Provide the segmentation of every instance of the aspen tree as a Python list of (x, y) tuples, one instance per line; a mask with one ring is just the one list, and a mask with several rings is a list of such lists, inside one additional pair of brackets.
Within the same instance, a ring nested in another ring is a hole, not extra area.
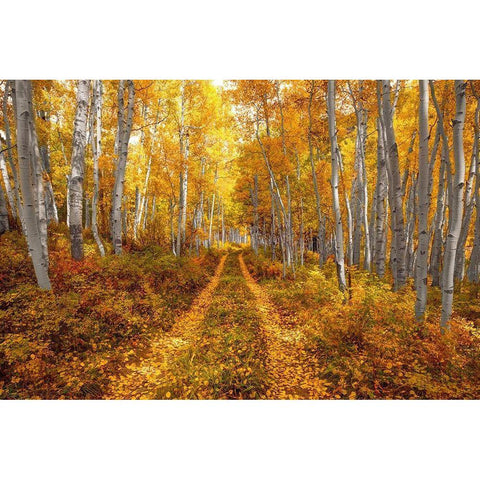
[[(133, 119), (134, 102), (135, 92), (133, 80), (120, 80), (118, 91), (118, 125), (117, 129), (118, 135), (118, 158), (115, 173), (115, 180), (112, 198), (112, 240), (114, 251), (117, 255), (122, 253), (122, 206), (124, 198), (123, 194), (124, 190), (125, 175), (128, 153), (129, 142)], [(127, 113), (125, 117), (124, 95), (126, 82), (128, 90)]]
[(90, 80), (79, 80), (77, 83), (77, 102), (73, 133), (72, 150), (71, 169), (69, 177), (69, 201), (70, 211), (69, 226), (71, 245), (71, 254), (73, 259), (82, 261), (84, 254), (82, 227), (83, 205), (83, 184), (84, 178), (85, 156), (87, 121), (87, 114), (90, 84)]
[(389, 190), (391, 197), (390, 207), (391, 211), (392, 231), (393, 235), (392, 248), (393, 258), (391, 258), (392, 268), (394, 276), (394, 289), (397, 290), (405, 285), (406, 279), (405, 256), (406, 248), (405, 229), (405, 225), (403, 210), (403, 195), (399, 164), (398, 151), (393, 123), (393, 118), (396, 99), (392, 107), (390, 95), (391, 89), (389, 80), (381, 80), (382, 92), (382, 119), (385, 129), (387, 168), (389, 172)]
[(342, 292), (346, 290), (346, 283), (344, 259), (343, 231), (342, 220), (339, 198), (339, 149), (337, 141), (335, 110), (335, 80), (328, 80), (327, 103), (327, 108), (329, 132), (331, 151), (331, 160), (332, 166), (331, 179), (331, 183), (333, 203), (333, 207), (335, 218), (335, 259), (337, 267), (337, 275), (339, 287)]
[(99, 234), (97, 218), (99, 191), (99, 158), (102, 152), (102, 146), (101, 142), (102, 134), (102, 117), (103, 95), (103, 85), (101, 80), (95, 80), (93, 83), (92, 108), (90, 114), (90, 136), (93, 161), (93, 185), (92, 208), (92, 216), (91, 220), (92, 226), (92, 232), (102, 258), (105, 254), (104, 246)]
[(476, 166), (475, 191), (474, 195), (475, 201), (476, 214), (474, 228), (474, 243), (470, 258), (470, 261), (467, 273), (469, 281), (475, 283), (479, 283), (480, 279), (480, 150), (480, 96), (471, 83), (472, 89), (477, 102), (474, 118), (474, 147)]
[(425, 80), (419, 80), (420, 97), (419, 106), (419, 145), (418, 190), (418, 250), (415, 275), (416, 295), (415, 314), (418, 322), (424, 320), (427, 298), (428, 250), (429, 245), (428, 226), (429, 198), (428, 192), (429, 178), (429, 162), (428, 139), (429, 135), (428, 120), (428, 109), (429, 101), (428, 82)]
[(466, 82), (462, 80), (455, 80), (455, 104), (456, 108), (455, 117), (453, 121), (453, 146), (455, 167), (455, 171), (453, 179), (453, 203), (449, 209), (449, 220), (448, 233), (445, 247), (444, 264), (442, 279), (442, 304), (441, 325), (442, 329), (448, 328), (452, 312), (454, 288), (454, 276), (455, 258), (461, 227), (463, 213), (465, 172), (465, 166), (463, 136), (466, 110)]
[(32, 95), (31, 82), (27, 80), (15, 80), (15, 103), (17, 135), (17, 144), (20, 184), (23, 201), (23, 211), (28, 248), (39, 287), (46, 290), (51, 290), (47, 261), (44, 256), (40, 234), (39, 223), (36, 211), (36, 205), (37, 199), (34, 194), (35, 181), (32, 161), (35, 155), (34, 151), (36, 138), (32, 133), (35, 126), (32, 120), (32, 111), (31, 107)]

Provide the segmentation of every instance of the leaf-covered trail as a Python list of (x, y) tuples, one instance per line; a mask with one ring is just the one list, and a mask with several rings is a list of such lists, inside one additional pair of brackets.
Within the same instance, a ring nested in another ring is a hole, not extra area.
[(241, 254), (235, 253), (222, 258), (210, 283), (201, 293), (187, 313), (180, 315), (171, 331), (159, 334), (152, 344), (148, 357), (128, 365), (128, 373), (115, 382), (109, 398), (163, 399), (168, 398), (225, 399), (260, 399), (321, 398), (325, 390), (324, 383), (318, 378), (316, 364), (305, 349), (301, 332), (283, 319), (269, 300), (265, 291), (250, 275)]
[(167, 333), (163, 332), (154, 339), (151, 346), (151, 351), (147, 357), (142, 359), (138, 365), (133, 364), (129, 366), (129, 373), (116, 382), (109, 398), (126, 399), (143, 399), (156, 398), (156, 391), (169, 383), (175, 373), (171, 369), (174, 359), (184, 350), (188, 349), (192, 343), (197, 342), (205, 314), (211, 302), (212, 295), (219, 283), (227, 256), (225, 254), (221, 259), (211, 280), (196, 299), (188, 312), (181, 315), (177, 318), (171, 331)]
[(266, 341), (265, 367), (268, 374), (268, 389), (266, 393), (267, 398), (274, 399), (314, 399), (321, 398), (326, 391), (324, 382), (319, 378), (317, 363), (310, 352), (306, 351), (304, 342), (305, 338), (300, 329), (295, 326), (295, 319), (291, 319), (287, 324), (270, 301), (266, 292), (251, 276), (241, 254), (239, 260), (242, 273), (249, 288), (255, 297), (258, 310), (261, 316), (261, 326), (263, 335)]

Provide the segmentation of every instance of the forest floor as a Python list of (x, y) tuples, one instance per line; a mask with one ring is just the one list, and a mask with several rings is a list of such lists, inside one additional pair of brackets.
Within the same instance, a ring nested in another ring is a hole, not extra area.
[(292, 315), (286, 321), (271, 303), (265, 291), (251, 276), (239, 250), (222, 257), (211, 281), (198, 296), (187, 313), (180, 314), (170, 332), (159, 334), (153, 341), (148, 354), (140, 358), (133, 358), (127, 368), (128, 372), (112, 384), (112, 392), (106, 398), (162, 399), (169, 398), (226, 399), (230, 398), (269, 399), (320, 398), (326, 393), (324, 383), (318, 376), (315, 355), (305, 350), (303, 334), (298, 328)]
[(480, 398), (480, 289), (467, 283), (457, 284), (451, 329), (442, 335), (439, 328), (441, 290), (430, 287), (426, 322), (417, 324), (414, 314), (415, 292), (411, 284), (394, 293), (388, 280), (350, 267), (348, 298), (339, 291), (333, 261), (318, 268), (318, 256), (307, 251), (304, 264), (282, 279), (282, 265), (263, 250), (256, 256), (251, 249), (231, 245), (222, 250), (203, 250), (199, 256), (189, 255), (178, 258), (158, 246), (128, 249), (122, 256), (98, 257), (93, 239), (88, 237), (85, 260), (77, 263), (70, 258), (65, 232), (55, 230), (50, 238), (50, 273), (53, 289), (50, 293), (38, 290), (24, 239), (15, 232), (3, 235), (0, 244), (0, 399), (411, 399)]

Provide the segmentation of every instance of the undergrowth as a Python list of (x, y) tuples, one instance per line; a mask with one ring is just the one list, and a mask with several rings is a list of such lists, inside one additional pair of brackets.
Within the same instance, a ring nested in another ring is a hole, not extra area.
[(85, 259), (81, 262), (71, 261), (68, 242), (64, 232), (50, 234), (50, 274), (53, 292), (38, 290), (24, 239), (19, 234), (11, 232), (0, 237), (0, 398), (16, 399), (29, 398), (101, 398), (116, 373), (123, 368), (125, 355), (148, 347), (149, 339), (154, 332), (170, 329), (178, 312), (187, 308), (212, 275), (218, 262), (219, 254), (215, 251), (204, 251), (200, 257), (177, 258), (155, 246), (120, 256), (108, 255), (104, 258), (99, 257), (94, 244), (87, 242)]
[(475, 287), (465, 287), (457, 296), (450, 330), (442, 336), (439, 326), (441, 299), (439, 289), (431, 289), (426, 322), (419, 324), (414, 317), (415, 292), (410, 284), (397, 293), (382, 279), (351, 268), (350, 298), (346, 300), (338, 288), (334, 264), (331, 260), (320, 270), (312, 260), (297, 270), (295, 278), (281, 279), (281, 264), (271, 264), (269, 259), (256, 256), (249, 250), (244, 257), (250, 271), (267, 290), (272, 300), (288, 322), (288, 316), (296, 315), (301, 323), (310, 349), (319, 359), (321, 376), (328, 384), (330, 398), (388, 398), (397, 399), (410, 398), (431, 399), (480, 398), (480, 331), (476, 325), (479, 317)]

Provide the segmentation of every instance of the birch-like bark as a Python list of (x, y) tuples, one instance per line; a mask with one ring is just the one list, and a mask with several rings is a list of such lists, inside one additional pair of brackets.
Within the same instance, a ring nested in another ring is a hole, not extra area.
[(4, 157), (3, 153), (0, 153), (0, 170), (2, 175), (6, 196), (13, 218), (16, 218), (17, 214), (17, 210), (16, 208), (14, 192), (12, 188), (10, 183), (10, 179)]
[(465, 208), (465, 212), (463, 217), (461, 229), (456, 252), (454, 276), (454, 279), (459, 281), (463, 280), (465, 272), (465, 247), (470, 227), (470, 224), (473, 212), (474, 202), (474, 183), (476, 175), (476, 163), (475, 143), (472, 150), (472, 155), (469, 173), (465, 188), (465, 198), (464, 202)]
[(199, 229), (203, 230), (204, 214), (204, 187), (205, 165), (205, 158), (201, 157), (200, 162), (201, 160), (200, 183), (201, 187), (198, 205), (198, 207), (196, 210), (195, 221), (195, 225), (194, 227), (196, 232), (195, 236), (195, 240), (197, 256), (200, 252), (200, 245), (201, 241), (197, 232)]
[(354, 264), (360, 264), (360, 251), (362, 235), (362, 225), (365, 238), (364, 249), (364, 268), (369, 271), (371, 268), (371, 251), (368, 216), (368, 182), (366, 173), (365, 158), (365, 149), (367, 134), (367, 113), (364, 107), (362, 98), (363, 92), (363, 80), (360, 80), (357, 99), (354, 94), (349, 81), (348, 84), (349, 90), (352, 98), (356, 117), (356, 132), (355, 163), (357, 174), (354, 183), (356, 187), (356, 199), (351, 198), (355, 203), (355, 217), (353, 251), (353, 260)]
[(271, 255), (271, 259), (273, 263), (276, 258), (276, 238), (275, 234), (276, 230), (275, 205), (275, 202), (273, 190), (273, 182), (270, 177), (269, 188), (270, 195), (271, 201), (271, 226), (270, 237)]
[(442, 279), (442, 305), (441, 326), (442, 330), (448, 328), (452, 312), (454, 288), (454, 274), (455, 258), (461, 227), (463, 212), (463, 197), (465, 177), (465, 166), (463, 136), (466, 107), (466, 97), (465, 92), (466, 86), (466, 82), (462, 80), (455, 80), (455, 100), (456, 110), (455, 117), (453, 121), (453, 144), (455, 167), (455, 172), (453, 180), (453, 203), (449, 209), (449, 225), (444, 257), (444, 265)]
[(337, 141), (335, 111), (335, 80), (329, 80), (327, 94), (327, 107), (329, 134), (331, 149), (331, 160), (332, 166), (331, 179), (331, 183), (333, 202), (333, 208), (335, 216), (335, 232), (336, 236), (335, 243), (335, 259), (337, 267), (337, 275), (339, 287), (343, 293), (346, 289), (346, 283), (344, 259), (343, 230), (341, 213), (338, 188), (339, 190), (339, 149)]
[(187, 131), (185, 138), (185, 149), (183, 171), (183, 192), (182, 213), (182, 217), (181, 221), (182, 225), (182, 243), (185, 243), (186, 239), (187, 212), (188, 200), (188, 191), (189, 169), (189, 136)]
[[(291, 212), (291, 200), (289, 178), (287, 174), (285, 177), (287, 201), (285, 220), (284, 238), (286, 261), (287, 265), (293, 269), (293, 273), (295, 276), (295, 268), (293, 262), (293, 232)], [(280, 119), (280, 133), (282, 141), (282, 150), (284, 162), (287, 162), (287, 152), (285, 134), (284, 118), (282, 102), (280, 96), (280, 83), (277, 79), (275, 83), (277, 102), (279, 107)]]
[(82, 229), (83, 199), (83, 188), (85, 157), (87, 122), (87, 115), (90, 81), (88, 80), (79, 80), (77, 83), (77, 101), (72, 144), (72, 149), (71, 170), (69, 178), (69, 195), (70, 213), (69, 226), (71, 245), (71, 254), (73, 259), (82, 261), (84, 254)]
[(12, 151), (10, 124), (8, 116), (8, 97), (11, 96), (13, 104), (16, 105), (15, 90), (15, 85), (14, 81), (7, 81), (4, 94), (3, 109), (5, 132), (5, 139), (7, 151), (6, 152), (7, 159), (12, 173), (14, 194), (15, 197), (16, 211), (14, 218), (19, 218), (24, 236), (26, 237), (26, 230), (22, 204), (20, 193), (20, 187), (17, 170), (13, 160)]
[(293, 257), (293, 233), (292, 220), (291, 199), (289, 178), (287, 174), (285, 177), (286, 186), (287, 202), (287, 223), (285, 231), (286, 245), (287, 265), (292, 268), (293, 275), (295, 276), (295, 267)]
[(278, 212), (279, 222), (278, 226), (279, 230), (279, 238), (281, 242), (282, 259), (284, 266), (284, 272), (285, 274), (286, 251), (285, 233), (287, 224), (288, 223), (286, 211), (277, 182), (264, 145), (259, 134), (259, 113), (257, 109), (256, 128), (256, 138), (258, 143), (261, 148), (262, 155), (270, 177), (272, 189), (272, 211), (276, 208), (278, 208)]
[[(218, 172), (218, 164), (215, 169), (214, 180), (212, 199), (212, 202), (210, 206), (209, 223), (208, 246), (210, 248), (212, 247), (213, 243), (212, 231), (214, 219), (215, 211), (216, 194), (217, 190)], [(218, 205), (221, 202), (217, 201)]]
[(444, 242), (443, 234), (445, 219), (445, 179), (446, 161), (442, 153), (441, 160), (436, 206), (433, 227), (433, 236), (430, 260), (430, 271), (432, 278), (432, 286), (440, 286), (440, 272), (442, 257), (442, 250)]
[(436, 212), (434, 222), (434, 237), (432, 246), (431, 261), (432, 286), (440, 286), (441, 280), (440, 268), (442, 263), (442, 249), (444, 245), (444, 229), (446, 204), (452, 205), (452, 186), (450, 166), (450, 154), (449, 143), (444, 126), (444, 118), (442, 109), (437, 101), (434, 82), (429, 80), (431, 96), (437, 115), (438, 122), (437, 124), (442, 143), (441, 156), (441, 161), (437, 199)]
[(133, 119), (134, 101), (135, 92), (134, 88), (134, 84), (132, 80), (127, 80), (128, 92), (127, 114), (125, 119), (124, 102), (125, 81), (121, 80), (119, 85), (118, 94), (118, 122), (119, 154), (115, 174), (115, 181), (112, 199), (112, 239), (115, 254), (122, 254), (122, 205), (126, 167), (128, 154), (128, 148)]
[(376, 198), (375, 214), (376, 218), (375, 241), (375, 267), (377, 275), (382, 279), (385, 274), (386, 250), (386, 217), (387, 179), (386, 162), (384, 144), (384, 133), (380, 117), (377, 121), (377, 175)]
[(417, 191), (418, 177), (413, 172), (410, 176), (411, 180), (407, 203), (406, 214), (406, 229), (405, 233), (406, 241), (406, 255), (405, 259), (406, 273), (408, 278), (414, 277), (415, 252), (414, 243), (414, 237), (417, 213), (417, 203), (416, 199)]
[(92, 232), (101, 256), (105, 256), (105, 249), (98, 230), (97, 215), (99, 192), (99, 160), (102, 150), (101, 142), (102, 134), (102, 117), (103, 95), (103, 85), (101, 80), (95, 80), (93, 83), (92, 109), (90, 116), (90, 136), (93, 160), (93, 185), (92, 208), (92, 216), (91, 220), (92, 226)]
[[(43, 171), (42, 162), (39, 149), (35, 123), (35, 115), (32, 103), (32, 96), (30, 93), (29, 98), (29, 105), (30, 111), (29, 122), (30, 134), (32, 139), (31, 144), (32, 149), (31, 162), (32, 171), (34, 178), (33, 191), (35, 198), (35, 210), (42, 249), (42, 255), (48, 269), (49, 262), (48, 251), (48, 242), (47, 238), (48, 232), (48, 225), (44, 190)], [(29, 86), (31, 89), (31, 82)]]
[(58, 223), (58, 212), (52, 185), (51, 183), (50, 176), (51, 172), (50, 165), (48, 150), (46, 146), (41, 146), (40, 151), (43, 171), (46, 177), (45, 184), (45, 204), (46, 208), (47, 220), (49, 222), (53, 220), (56, 223)]
[(34, 195), (34, 191), (35, 181), (32, 169), (32, 159), (34, 155), (34, 142), (35, 138), (32, 134), (31, 128), (32, 118), (32, 113), (30, 108), (32, 95), (31, 88), (31, 82), (27, 80), (17, 80), (15, 83), (16, 99), (15, 97), (16, 111), (17, 137), (17, 145), (19, 168), (19, 176), (22, 196), (24, 204), (22, 209), (24, 214), (25, 226), (28, 246), (38, 284), (40, 288), (50, 290), (51, 286), (48, 274), (48, 266), (43, 254), (38, 221), (35, 210), (36, 199)]
[(475, 90), (472, 83), (471, 85), (477, 102), (474, 119), (474, 148), (476, 163), (475, 195), (474, 193), (476, 213), (474, 231), (474, 242), (467, 273), (469, 281), (475, 283), (479, 283), (480, 279), (480, 149), (480, 95)]
[(185, 125), (185, 117), (186, 103), (185, 90), (186, 82), (182, 81), (181, 86), (180, 111), (179, 144), (181, 161), (179, 181), (180, 179), (179, 192), (179, 206), (177, 232), (177, 248), (176, 246), (177, 255), (181, 255), (182, 244), (185, 240), (186, 232), (187, 204), (188, 190), (188, 167), (189, 143), (188, 132)]
[(397, 290), (406, 284), (405, 254), (406, 248), (403, 207), (403, 203), (402, 184), (400, 175), (398, 151), (393, 124), (393, 111), (390, 97), (391, 89), (389, 80), (382, 80), (382, 120), (385, 129), (386, 139), (387, 167), (389, 171), (389, 189), (392, 201), (390, 203), (393, 231), (393, 257), (391, 260), (394, 277), (394, 289)]
[[(318, 227), (318, 242), (321, 242), (324, 238), (323, 231), (323, 222), (321, 208), (321, 199), (319, 191), (317, 177), (315, 167), (313, 151), (312, 130), (312, 113), (311, 111), (315, 86), (315, 81), (311, 80), (311, 88), (309, 97), (308, 112), (309, 125), (308, 135), (309, 157), (311, 168), (315, 196)], [(319, 248), (319, 266), (323, 267), (324, 259), (322, 253), (323, 249)]]
[(133, 238), (136, 239), (137, 237), (137, 232), (140, 219), (139, 217), (140, 199), (140, 191), (138, 186), (136, 186), (135, 189), (135, 208), (134, 213), (133, 234)]
[(251, 234), (251, 240), (252, 248), (257, 256), (258, 255), (259, 237), (258, 211), (258, 175), (254, 175), (253, 179), (254, 181), (253, 189), (250, 187), (250, 191), (253, 209), (253, 222)]
[(69, 175), (66, 175), (66, 225), (69, 226), (70, 224), (70, 196), (69, 187), (70, 183), (69, 179)]
[(430, 182), (429, 175), (429, 158), (428, 141), (429, 137), (428, 118), (428, 107), (429, 101), (428, 82), (425, 80), (419, 80), (420, 97), (419, 108), (419, 146), (418, 195), (418, 245), (415, 276), (416, 294), (415, 314), (417, 321), (424, 321), (427, 298), (428, 253), (429, 244), (428, 225), (428, 215), (430, 204), (430, 198), (428, 192), (428, 187)]

